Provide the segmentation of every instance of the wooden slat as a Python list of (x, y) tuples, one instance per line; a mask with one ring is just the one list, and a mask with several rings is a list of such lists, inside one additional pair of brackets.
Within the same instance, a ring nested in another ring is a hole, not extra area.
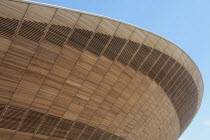
[(29, 4), (20, 2), (16, 2), (5, 0), (1, 0), (0, 3), (0, 16), (4, 18), (8, 18), (12, 19), (21, 20), (24, 15)]
[[(140, 29), (106, 18), (99, 17), (69, 10), (28, 3), (2, 0), (0, 3), (0, 74), (0, 127), (8, 131), (13, 131), (10, 139), (20, 138), (31, 139), (44, 138), (57, 140), (58, 139), (107, 139), (113, 140), (118, 139), (140, 139), (144, 137), (148, 137), (148, 139), (157, 139), (161, 136), (177, 138), (185, 129), (192, 119), (196, 112), (200, 102), (200, 94), (202, 84), (197, 84), (201, 81), (197, 70), (188, 56), (175, 45), (156, 35)], [(5, 136), (9, 134), (1, 133)]]

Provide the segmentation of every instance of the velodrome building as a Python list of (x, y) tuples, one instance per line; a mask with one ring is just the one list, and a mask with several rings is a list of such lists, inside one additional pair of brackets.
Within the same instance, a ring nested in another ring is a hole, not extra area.
[(0, 0), (0, 140), (121, 140), (177, 140), (189, 125), (196, 114), (200, 106), (203, 94), (203, 84), (201, 75), (197, 67), (188, 55), (184, 52), (176, 45), (160, 36), (135, 26), (113, 19), (70, 9), (27, 1), (17, 0)]

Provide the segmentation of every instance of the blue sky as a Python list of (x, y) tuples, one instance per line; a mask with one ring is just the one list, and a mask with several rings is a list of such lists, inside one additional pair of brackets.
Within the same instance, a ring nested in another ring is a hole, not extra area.
[(196, 117), (191, 124), (180, 138), (179, 140), (210, 140), (210, 0), (32, 0), (34, 1), (66, 7), (106, 16), (130, 23), (151, 31), (164, 37), (173, 42), (179, 46), (192, 58), (199, 68), (203, 77), (204, 83), (204, 95), (201, 107)]

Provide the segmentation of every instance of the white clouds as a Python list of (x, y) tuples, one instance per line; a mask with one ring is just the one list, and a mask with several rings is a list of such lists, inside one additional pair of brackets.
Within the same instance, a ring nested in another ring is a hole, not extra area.
[(210, 127), (210, 120), (207, 120), (203, 122), (203, 124)]

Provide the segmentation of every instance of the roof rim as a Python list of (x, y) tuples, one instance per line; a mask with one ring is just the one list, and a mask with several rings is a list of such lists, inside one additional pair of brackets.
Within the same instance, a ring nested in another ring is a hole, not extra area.
[[(58, 6), (49, 4), (36, 2), (28, 0), (7, 0), (10, 1), (22, 2), (26, 3), (40, 5), (54, 8), (58, 8), (61, 9), (75, 12), (82, 13), (93, 16), (100, 17), (102, 18), (111, 20), (117, 22), (127, 25), (128, 25), (135, 28), (142, 30), (159, 37), (169, 42), (169, 44), (175, 45), (176, 47), (182, 51), (182, 53), (183, 53), (188, 57), (190, 61), (192, 61), (197, 70), (199, 75), (201, 79), (202, 85), (202, 89), (200, 90), (202, 90), (200, 94), (201, 94), (201, 102), (203, 97), (204, 87), (203, 78), (202, 78), (200, 70), (199, 70), (197, 65), (196, 64), (188, 54), (182, 49), (180, 47), (169, 40), (165, 38), (158, 34), (154, 33), (153, 32), (146, 29), (144, 29), (135, 25), (128, 23), (125, 22), (117, 19), (115, 19), (108, 17), (96, 14), (90, 13), (85, 11), (75, 10), (77, 9), (72, 9), (65, 7)], [(200, 107), (200, 105), (199, 103), (197, 110), (198, 111)]]

